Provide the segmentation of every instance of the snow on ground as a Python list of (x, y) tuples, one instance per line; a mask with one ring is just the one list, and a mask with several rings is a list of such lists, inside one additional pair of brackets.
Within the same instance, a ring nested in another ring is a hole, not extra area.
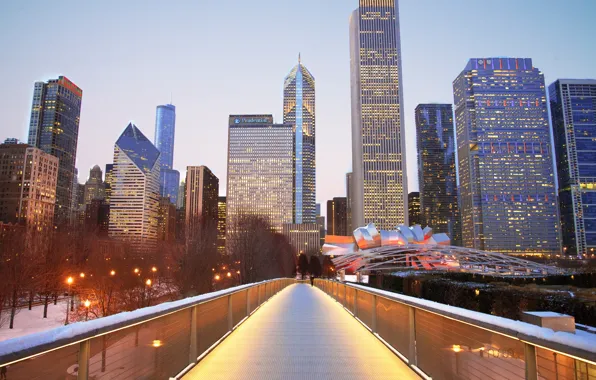
[(30, 311), (27, 307), (21, 308), (15, 317), (13, 329), (9, 329), (9, 320), (0, 328), (0, 341), (48, 330), (64, 325), (66, 314), (66, 306), (67, 300), (60, 300), (56, 306), (52, 302), (48, 306), (48, 318), (43, 319), (43, 305), (35, 306)]

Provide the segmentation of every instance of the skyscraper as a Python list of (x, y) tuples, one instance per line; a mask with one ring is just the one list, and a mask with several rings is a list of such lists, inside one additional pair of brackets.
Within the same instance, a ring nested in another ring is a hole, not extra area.
[(226, 222), (227, 236), (233, 230), (238, 216), (242, 214), (258, 215), (266, 218), (277, 232), (282, 232), (282, 224), (293, 222), (294, 154), (294, 126), (289, 124), (273, 124), (273, 115), (231, 115), (229, 119), (227, 181), (227, 213)]
[(119, 138), (114, 147), (114, 158), (112, 176), (109, 223), (109, 237), (130, 242), (133, 247), (138, 250), (155, 248), (157, 241), (157, 223), (159, 203), (159, 189), (160, 153), (157, 149), (142, 133), (134, 124), (130, 123)]
[(420, 192), (410, 192), (408, 195), (408, 204), (409, 224), (412, 225), (421, 224), (421, 220), (420, 197)]
[(315, 79), (305, 66), (301, 64), (300, 55), (296, 64), (285, 79), (283, 95), (284, 99), (283, 120), (284, 124), (295, 124), (294, 145), (294, 167), (293, 212), (294, 223), (314, 223), (316, 219), (316, 191), (315, 176), (316, 172), (315, 163)]
[(463, 246), (473, 248), (515, 254), (556, 253), (560, 251), (558, 210), (556, 198), (546, 96), (543, 74), (526, 58), (475, 58), (470, 60), (462, 72), (453, 82), (458, 152), (459, 191)]
[(596, 93), (596, 80), (590, 79), (561, 79), (556, 81), (549, 86), (549, 92), (559, 187), (559, 200), (561, 219), (562, 240), (565, 254), (593, 254), (596, 247), (596, 165)]
[(52, 230), (54, 223), (54, 218), (56, 195), (56, 188), (59, 166), (59, 159), (27, 144), (8, 141), (0, 145), (0, 195), (0, 222), (4, 223), (23, 224), (41, 230)]
[(430, 226), (435, 233), (447, 233), (455, 246), (461, 244), (455, 161), (455, 143), (453, 123), (453, 112), (451, 104), (419, 104), (415, 110), (416, 129), (417, 135), (418, 171), (420, 194), (420, 223), (424, 226)]
[(347, 230), (348, 234), (351, 234), (355, 228), (359, 226), (352, 226), (352, 200), (353, 196), (352, 177), (352, 172), (346, 174), (346, 188), (347, 208), (346, 212), (347, 216)]
[(348, 236), (347, 221), (347, 197), (336, 197), (331, 200), (327, 200), (327, 234), (331, 235)]
[(408, 222), (406, 157), (405, 156), (405, 130), (403, 120), (403, 99), (399, 17), (397, 0), (359, 0), (360, 7), (352, 13), (350, 20), (350, 61), (351, 73), (353, 178), (352, 221), (353, 227), (373, 222), (381, 229), (393, 229), (396, 225)]
[(313, 255), (318, 255), (321, 251), (321, 231), (317, 223), (302, 223), (298, 224), (294, 223), (283, 224), (282, 234), (287, 237), (288, 241), (293, 248), (296, 255), (302, 254)]
[(111, 186), (113, 175), (113, 164), (106, 164), (105, 173), (104, 190), (105, 188), (105, 200), (108, 205), (110, 203), (111, 193)]
[(226, 197), (221, 195), (218, 199), (218, 215), (217, 230), (218, 250), (221, 254), (225, 253), (226, 223)]
[(161, 197), (159, 201), (158, 216), (157, 220), (158, 230), (158, 240), (168, 242), (174, 242), (176, 238), (176, 206), (172, 204), (169, 198), (165, 197)]
[(219, 179), (205, 166), (188, 166), (186, 174), (186, 202), (185, 200), (186, 220), (185, 226), (187, 240), (191, 240), (195, 238), (201, 222), (207, 227), (216, 230), (218, 221), (218, 205)]
[(102, 177), (102, 172), (99, 166), (95, 165), (90, 171), (89, 177), (85, 184), (85, 190), (84, 194), (85, 204), (90, 204), (92, 200), (105, 200), (105, 190), (104, 183)]
[(155, 135), (155, 147), (161, 152), (160, 161), (160, 192), (163, 197), (168, 197), (172, 203), (176, 204), (177, 202), (180, 173), (173, 169), (174, 146), (175, 136), (176, 108), (171, 104), (157, 106), (156, 114)]
[(72, 196), (78, 138), (79, 125), (82, 96), (82, 90), (63, 75), (56, 79), (51, 79), (46, 82), (35, 82), (28, 139), (28, 144), (56, 157), (59, 159), (59, 167), (54, 218), (56, 226), (66, 223), (70, 217), (71, 211)]

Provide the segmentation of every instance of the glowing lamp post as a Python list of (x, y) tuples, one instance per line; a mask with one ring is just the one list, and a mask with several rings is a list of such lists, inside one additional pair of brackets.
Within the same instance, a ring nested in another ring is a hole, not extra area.
[[(73, 282), (74, 281), (72, 277), (68, 277), (66, 281), (68, 285), (68, 294), (71, 298), (72, 300), (71, 290), (71, 286)], [(69, 310), (70, 308), (69, 303), (70, 303), (68, 299), (67, 300), (66, 317), (65, 321), (65, 325), (68, 325), (69, 323)]]
[(84, 305), (86, 309), (86, 320), (85, 318), (86, 322), (88, 320), (89, 308), (91, 304), (91, 302), (87, 299), (84, 303)]

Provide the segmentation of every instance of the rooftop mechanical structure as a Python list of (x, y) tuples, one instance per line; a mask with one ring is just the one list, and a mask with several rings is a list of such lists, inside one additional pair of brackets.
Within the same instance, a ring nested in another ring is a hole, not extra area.
[(561, 274), (561, 269), (498, 253), (450, 245), (450, 238), (444, 233), (433, 234), (432, 228), (418, 225), (410, 226), (400, 225), (393, 231), (378, 230), (371, 222), (365, 227), (360, 227), (353, 231), (353, 236), (339, 236), (327, 235), (322, 254), (333, 256), (332, 260), (337, 270), (344, 270), (357, 273), (384, 272), (393, 272), (407, 270), (423, 270), (449, 272), (460, 272), (499, 276), (529, 277)]

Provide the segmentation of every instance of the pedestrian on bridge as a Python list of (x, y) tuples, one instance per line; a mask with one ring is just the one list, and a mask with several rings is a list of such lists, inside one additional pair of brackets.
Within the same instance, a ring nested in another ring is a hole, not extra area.
[(311, 273), (310, 275), (310, 279), (311, 287), (315, 286), (314, 285), (314, 277)]

